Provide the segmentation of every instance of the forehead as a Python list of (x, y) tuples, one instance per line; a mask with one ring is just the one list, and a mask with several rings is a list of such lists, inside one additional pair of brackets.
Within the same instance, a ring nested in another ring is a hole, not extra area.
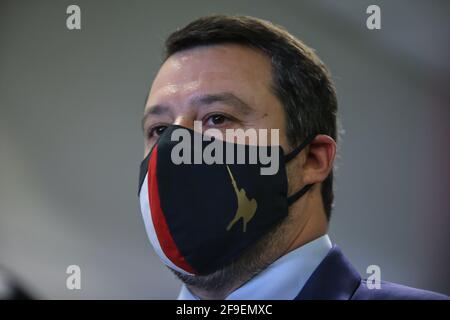
[(268, 92), (271, 78), (271, 66), (269, 58), (260, 51), (245, 46), (234, 44), (221, 44), (217, 45), (201, 46), (179, 52), (171, 56), (164, 62), (155, 78), (150, 91), (148, 104), (157, 103), (162, 99), (169, 98), (181, 98), (194, 93), (217, 91), (230, 91), (243, 96), (252, 100), (257, 99), (256, 95), (263, 95)]

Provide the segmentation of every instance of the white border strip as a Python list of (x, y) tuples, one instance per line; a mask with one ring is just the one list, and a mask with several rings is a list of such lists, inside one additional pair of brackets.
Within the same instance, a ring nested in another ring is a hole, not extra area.
[(152, 219), (149, 203), (148, 184), (148, 174), (146, 174), (139, 196), (140, 200), (141, 211), (145, 226), (148, 237), (150, 241), (156, 252), (163, 262), (169, 267), (181, 273), (188, 275), (194, 275), (177, 266), (166, 256), (162, 249), (158, 239), (156, 233)]

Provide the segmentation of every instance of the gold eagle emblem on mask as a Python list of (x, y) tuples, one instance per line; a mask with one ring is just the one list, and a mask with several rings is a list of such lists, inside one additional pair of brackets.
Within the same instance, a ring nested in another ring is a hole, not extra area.
[(230, 169), (227, 164), (227, 168), (237, 199), (237, 209), (234, 217), (225, 230), (229, 231), (237, 221), (238, 222), (242, 217), (243, 221), (243, 232), (246, 232), (247, 223), (253, 218), (256, 212), (257, 208), (257, 202), (255, 199), (251, 199), (247, 197), (246, 192), (243, 188), (239, 189), (237, 185), (233, 175)]

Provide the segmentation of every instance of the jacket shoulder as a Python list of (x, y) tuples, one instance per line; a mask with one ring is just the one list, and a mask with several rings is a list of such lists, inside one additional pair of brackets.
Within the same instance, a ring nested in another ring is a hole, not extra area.
[(352, 300), (449, 300), (450, 297), (448, 296), (430, 291), (418, 289), (394, 283), (382, 281), (379, 289), (368, 289), (366, 280), (361, 280), (361, 284), (356, 290), (352, 297)]

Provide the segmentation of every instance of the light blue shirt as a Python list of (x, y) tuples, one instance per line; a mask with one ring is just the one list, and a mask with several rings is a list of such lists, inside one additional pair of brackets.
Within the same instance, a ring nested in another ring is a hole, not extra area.
[[(314, 271), (319, 265), (333, 246), (327, 234), (316, 239), (292, 251), (281, 257), (249, 281), (231, 293), (225, 300), (292, 300), (299, 294), (303, 287)], [(199, 298), (192, 294), (187, 287), (183, 284), (177, 300), (198, 300)]]

